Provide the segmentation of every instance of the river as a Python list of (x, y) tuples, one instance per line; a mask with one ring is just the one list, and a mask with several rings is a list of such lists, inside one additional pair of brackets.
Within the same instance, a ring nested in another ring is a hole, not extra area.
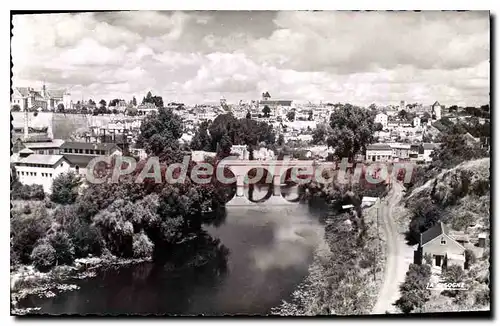
[(267, 314), (284, 299), (288, 299), (297, 286), (306, 276), (314, 248), (322, 239), (323, 228), (320, 224), (316, 215), (311, 213), (306, 205), (297, 204), (292, 206), (280, 207), (228, 208), (225, 220), (219, 226), (205, 226), (206, 231), (212, 238), (220, 240), (221, 244), (229, 250), (222, 264), (208, 264), (204, 267), (170, 268), (168, 264), (152, 263), (145, 263), (101, 271), (93, 278), (70, 281), (80, 287), (78, 291), (64, 292), (52, 298), (27, 297), (20, 302), (21, 307), (41, 307), (38, 313), (61, 314), (169, 314), (195, 315), (202, 314), (212, 315), (235, 314)]

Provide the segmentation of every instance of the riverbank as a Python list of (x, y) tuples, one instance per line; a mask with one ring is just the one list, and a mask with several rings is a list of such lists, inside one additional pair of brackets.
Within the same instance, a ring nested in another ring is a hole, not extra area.
[(69, 280), (82, 279), (96, 276), (98, 271), (105, 268), (136, 264), (152, 260), (151, 258), (131, 259), (124, 259), (109, 255), (110, 256), (81, 258), (74, 261), (73, 265), (69, 266), (65, 265), (57, 266), (45, 273), (37, 271), (32, 265), (20, 265), (15, 267), (10, 273), (11, 285), (11, 314), (16, 315), (23, 315), (35, 312), (40, 309), (36, 307), (26, 308), (18, 308), (19, 301), (30, 295), (36, 295), (41, 298), (50, 298), (67, 291), (73, 291), (78, 290), (78, 286), (74, 284), (66, 284)]

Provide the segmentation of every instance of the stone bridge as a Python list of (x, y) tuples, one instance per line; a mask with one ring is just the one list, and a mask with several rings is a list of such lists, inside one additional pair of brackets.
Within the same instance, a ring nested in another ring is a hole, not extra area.
[[(317, 172), (318, 167), (324, 168), (331, 168), (335, 169), (335, 163), (331, 162), (323, 162), (299, 160), (286, 160), (282, 161), (272, 160), (267, 161), (263, 160), (224, 160), (224, 167), (226, 167), (233, 173), (236, 180), (236, 194), (225, 206), (240, 206), (271, 205), (292, 205), (297, 204), (286, 199), (282, 196), (281, 187), (286, 185), (285, 180), (286, 173), (289, 169), (298, 168), (294, 171), (302, 171), (297, 173), (310, 174), (315, 168)], [(257, 203), (250, 200), (245, 196), (244, 189), (246, 184), (249, 185), (247, 175), (252, 169), (263, 170), (267, 170), (267, 176), (265, 183), (273, 186), (272, 195), (264, 202)]]

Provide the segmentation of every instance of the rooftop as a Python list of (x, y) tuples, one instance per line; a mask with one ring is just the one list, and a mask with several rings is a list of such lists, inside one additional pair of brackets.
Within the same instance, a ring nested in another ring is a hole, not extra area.
[(419, 244), (423, 245), (439, 236), (439, 235), (444, 234), (449, 234), (449, 232), (448, 227), (442, 222), (440, 222), (435, 225), (426, 231), (422, 233), (421, 234), (421, 243)]
[(37, 154), (33, 154), (25, 158), (20, 158), (17, 163), (30, 164), (39, 164), (50, 165), (54, 165), (62, 159), (63, 159), (63, 155), (47, 155)]
[(114, 148), (118, 146), (114, 143), (97, 143), (77, 142), (64, 142), (64, 143), (60, 148), (84, 149), (105, 150), (109, 150)]
[(367, 150), (392, 150), (392, 147), (388, 144), (383, 143), (380, 143), (376, 144), (371, 144), (367, 146)]

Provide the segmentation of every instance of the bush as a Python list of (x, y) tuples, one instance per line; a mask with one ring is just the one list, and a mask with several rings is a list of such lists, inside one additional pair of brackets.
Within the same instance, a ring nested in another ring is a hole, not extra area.
[(405, 278), (404, 282), (400, 287), (401, 297), (393, 304), (396, 306), (404, 313), (409, 313), (417, 308), (421, 308), (430, 297), (430, 291), (427, 287), (431, 274), (430, 266), (426, 265), (411, 264)]
[(139, 234), (134, 234), (133, 247), (133, 253), (134, 257), (139, 258), (149, 257), (151, 256), (153, 252), (154, 246), (150, 239), (147, 236), (147, 235), (142, 232)]
[(56, 254), (56, 265), (64, 264), (68, 265), (72, 263), (74, 259), (75, 250), (71, 240), (67, 232), (63, 231), (62, 232), (58, 232), (52, 235), (49, 239), (50, 243), (55, 250)]
[(50, 270), (56, 263), (56, 251), (49, 242), (45, 241), (40, 242), (33, 250), (31, 254), (31, 259), (33, 263), (34, 267), (43, 272)]

